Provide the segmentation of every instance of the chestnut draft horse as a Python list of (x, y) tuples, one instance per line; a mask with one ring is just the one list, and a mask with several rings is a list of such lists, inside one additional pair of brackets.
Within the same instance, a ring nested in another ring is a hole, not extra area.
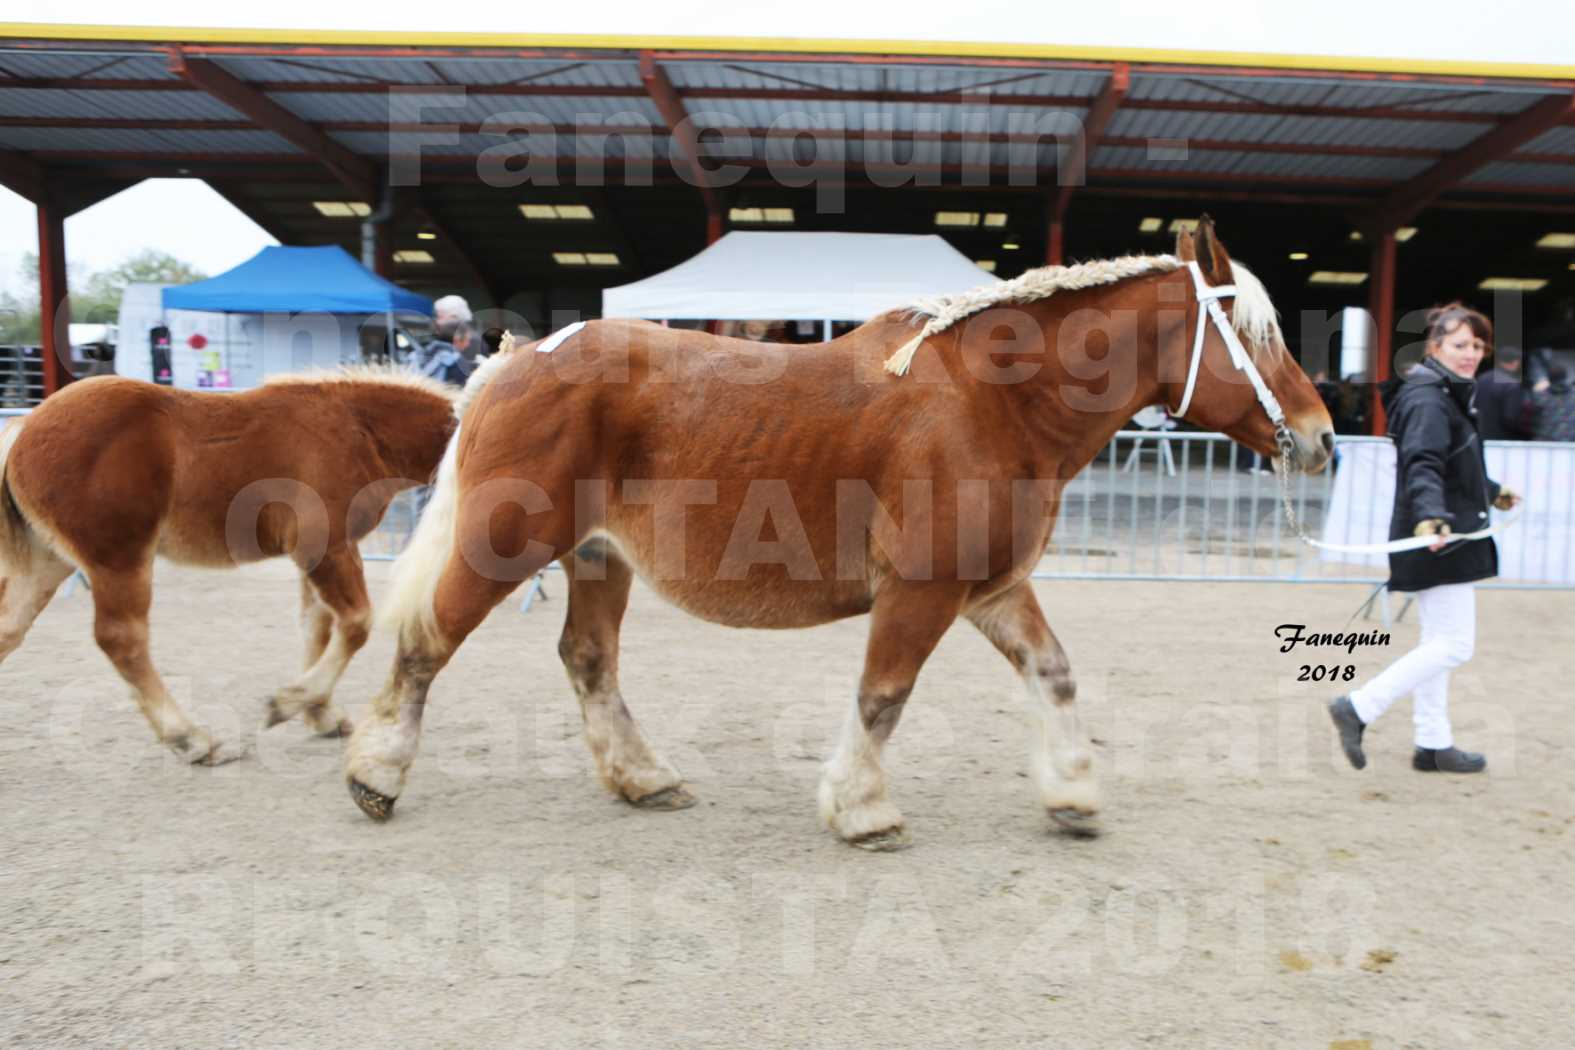
[(301, 624), (305, 636), (306, 671), (267, 701), (268, 726), (298, 714), (320, 735), (347, 735), (353, 725), (330, 701), (333, 687), (369, 632), (370, 610), (357, 542), (376, 527), (396, 492), (431, 479), (452, 431), (455, 393), (432, 381), (385, 369), (357, 368), (338, 373), (275, 377), (256, 390), (228, 395), (186, 392), (113, 376), (72, 383), (0, 435), (0, 662), (16, 649), (61, 582), (78, 567), (91, 583), (96, 641), (129, 685), (159, 740), (193, 763), (216, 765), (242, 754), (190, 720), (172, 698), (150, 660), (148, 619), (155, 554), (182, 564), (219, 568), (287, 554), (301, 570)]
[(498, 355), (472, 377), (460, 426), (440, 469), (435, 497), (399, 565), (384, 615), (399, 628), (399, 652), (390, 678), (346, 750), (350, 794), (369, 817), (388, 819), (415, 754), (429, 684), (491, 608), (551, 559), (560, 559), (571, 582), (560, 653), (582, 708), (588, 744), (606, 786), (635, 805), (671, 809), (693, 804), (680, 776), (642, 736), (618, 690), (618, 638), (634, 574), (682, 609), (717, 623), (750, 627), (803, 627), (870, 612), (866, 662), (835, 756), (824, 767), (818, 793), (823, 817), (844, 840), (871, 848), (899, 848), (906, 840), (902, 815), (888, 798), (879, 759), (928, 654), (959, 615), (976, 625), (1022, 676), (1028, 695), (1031, 767), (1041, 803), (1061, 826), (1091, 832), (1099, 806), (1090, 743), (1080, 723), (1068, 660), (1044, 618), (1028, 577), (1049, 542), (1061, 490), (1138, 410), (1152, 403), (1310, 472), (1325, 466), (1333, 446), (1331, 421), (1314, 387), (1287, 351), (1263, 285), (1228, 257), (1206, 218), (1172, 256), (1138, 257), (1032, 271), (1015, 280), (884, 316), (825, 346), (781, 348), (632, 322), (593, 322), (556, 346)]

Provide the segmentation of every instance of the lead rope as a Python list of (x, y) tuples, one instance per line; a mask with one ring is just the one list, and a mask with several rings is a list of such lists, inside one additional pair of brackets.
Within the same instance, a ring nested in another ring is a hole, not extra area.
[[(1314, 548), (1333, 552), (1366, 554), (1395, 553), (1429, 547), (1433, 541), (1433, 536), (1418, 536), (1374, 544), (1331, 544), (1314, 539), (1305, 530), (1296, 514), (1291, 494), (1290, 465), (1295, 454), (1294, 438), (1283, 424), (1275, 434), (1280, 453), (1276, 463), (1276, 472), (1280, 484), (1282, 504), (1288, 524), (1303, 542)], [(1526, 505), (1523, 499), (1518, 507), (1487, 528), (1467, 533), (1450, 533), (1445, 540), (1445, 545), (1489, 538), (1517, 523)]]

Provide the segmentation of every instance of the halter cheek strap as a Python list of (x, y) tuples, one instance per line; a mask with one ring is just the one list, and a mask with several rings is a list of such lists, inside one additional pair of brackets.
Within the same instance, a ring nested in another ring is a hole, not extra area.
[(1285, 423), (1284, 413), (1241, 341), (1220, 304), (1220, 300), (1237, 296), (1236, 285), (1209, 286), (1206, 282), (1196, 261), (1189, 261), (1186, 265), (1192, 279), (1199, 308), (1187, 378), (1181, 402), (1173, 414), (1182, 418), (1188, 412), (1195, 390), (1200, 367), (1207, 323), (1211, 321), (1228, 349), (1233, 365), (1247, 376), (1261, 405), (1276, 428), (1276, 438), (1283, 452), (1294, 449), (1294, 442)]

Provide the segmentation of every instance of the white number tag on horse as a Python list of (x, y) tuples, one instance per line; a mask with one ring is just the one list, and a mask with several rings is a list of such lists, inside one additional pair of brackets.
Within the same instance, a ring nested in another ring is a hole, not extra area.
[(581, 321), (573, 323), (543, 339), (535, 348), (536, 353), (549, 353), (556, 349), (586, 326), (586, 322)]

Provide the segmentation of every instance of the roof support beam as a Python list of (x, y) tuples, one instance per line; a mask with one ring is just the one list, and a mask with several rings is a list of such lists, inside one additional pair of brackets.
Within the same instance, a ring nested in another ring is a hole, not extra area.
[(378, 179), (373, 165), (271, 99), (252, 85), (242, 81), (211, 61), (187, 57), (179, 47), (171, 47), (169, 68), (187, 83), (248, 117), (259, 127), (273, 132), (317, 160), (360, 199), (375, 206), (378, 200)]
[(28, 154), (9, 150), (0, 150), (0, 184), (36, 205), (45, 199), (46, 181), (43, 166)]
[(1396, 239), (1393, 230), (1384, 230), (1375, 236), (1372, 250), (1370, 271), (1369, 312), (1374, 326), (1373, 355), (1370, 372), (1372, 406), (1371, 415), (1373, 436), (1383, 436), (1387, 431), (1386, 417), (1381, 398), (1382, 384), (1391, 376), (1395, 325), (1395, 287), (1397, 272)]
[(40, 307), (40, 325), (44, 397), (55, 393), (74, 378), (71, 368), (71, 349), (69, 337), (70, 308), (66, 267), (64, 229), (65, 211), (52, 200), (53, 195), (46, 192), (36, 202)]
[(682, 153), (704, 202), (707, 212), (707, 243), (713, 243), (721, 237), (722, 217), (720, 200), (710, 182), (709, 172), (702, 163), (697, 132), (688, 115), (680, 95), (651, 51), (641, 51), (639, 61), (640, 76), (647, 94), (658, 110)]
[(1088, 153), (1092, 145), (1100, 140), (1114, 115), (1130, 90), (1130, 67), (1125, 63), (1118, 63), (1112, 69), (1111, 74), (1091, 105), (1074, 142), (1065, 153), (1066, 163), (1057, 167), (1055, 174), (1057, 189), (1050, 201), (1046, 262), (1059, 266), (1064, 261), (1064, 229), (1065, 217), (1075, 190), (1085, 183), (1088, 169)]
[(1392, 231), (1405, 223), (1472, 173), (1492, 163), (1506, 158), (1521, 146), (1562, 123), (1575, 112), (1575, 92), (1545, 98), (1462, 147), (1413, 179), (1388, 193), (1369, 215), (1369, 225), (1376, 231)]

